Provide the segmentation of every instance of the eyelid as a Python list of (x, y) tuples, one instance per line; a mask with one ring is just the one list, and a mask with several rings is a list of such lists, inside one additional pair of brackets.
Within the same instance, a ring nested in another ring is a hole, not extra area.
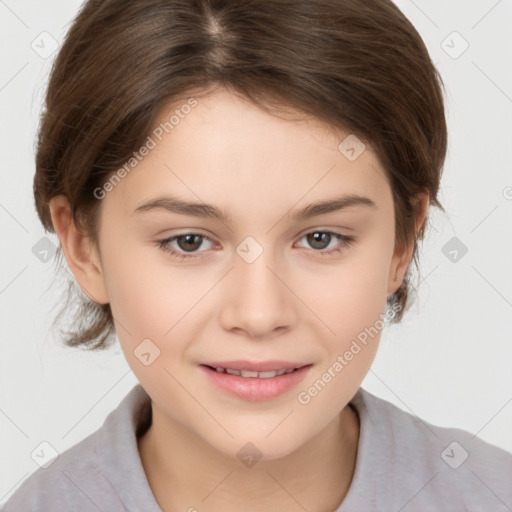
[[(339, 241), (333, 248), (320, 250), (310, 249), (308, 250), (319, 257), (328, 256), (332, 254), (341, 252), (357, 241), (357, 237), (350, 235), (346, 235), (332, 229), (324, 228), (312, 228), (303, 232), (296, 237), (298, 242), (307, 235), (314, 233), (327, 233)], [(214, 240), (210, 237), (200, 232), (190, 230), (180, 233), (178, 233), (157, 241), (159, 248), (177, 258), (183, 260), (193, 260), (197, 258), (203, 258), (206, 251), (199, 251), (188, 253), (174, 248), (169, 244), (181, 236), (194, 235), (201, 237), (203, 241), (207, 240), (215, 244)]]

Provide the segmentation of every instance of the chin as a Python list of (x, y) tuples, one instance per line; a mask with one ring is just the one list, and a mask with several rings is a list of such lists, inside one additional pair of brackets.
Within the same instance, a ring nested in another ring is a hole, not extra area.
[(259, 432), (255, 431), (253, 436), (250, 432), (238, 434), (231, 432), (235, 439), (225, 437), (222, 440), (218, 439), (202, 439), (216, 450), (227, 457), (240, 460), (241, 463), (249, 467), (259, 462), (272, 461), (278, 460), (289, 456), (301, 447), (303, 443), (290, 437), (290, 435), (285, 432), (280, 435), (271, 434), (268, 438), (260, 429)]

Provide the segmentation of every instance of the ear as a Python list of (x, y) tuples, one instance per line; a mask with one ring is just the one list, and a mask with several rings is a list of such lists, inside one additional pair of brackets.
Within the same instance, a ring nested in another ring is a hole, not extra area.
[(65, 196), (60, 195), (52, 198), (49, 203), (50, 211), (53, 225), (69, 267), (73, 273), (82, 291), (90, 300), (99, 304), (105, 304), (109, 302), (105, 287), (103, 274), (98, 250), (90, 237), (78, 229), (72, 218), (70, 204)]
[[(393, 256), (388, 279), (388, 294), (392, 294), (399, 289), (412, 258), (414, 249), (414, 239), (404, 247), (395, 247), (395, 251)], [(429, 201), (429, 192), (424, 192), (417, 195), (413, 203), (416, 209), (417, 214), (415, 222), (415, 236), (423, 224), (427, 213)]]

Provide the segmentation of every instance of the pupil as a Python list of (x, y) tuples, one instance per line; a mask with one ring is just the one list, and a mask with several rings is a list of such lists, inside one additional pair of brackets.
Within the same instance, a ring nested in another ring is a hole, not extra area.
[(319, 249), (325, 249), (329, 244), (331, 236), (329, 233), (316, 232), (307, 235), (308, 239), (308, 243), (314, 248)]
[[(308, 243), (314, 248), (319, 249), (325, 249), (329, 244), (331, 237), (330, 233), (319, 232), (315, 232), (307, 235), (308, 239)], [(201, 236), (192, 234), (190, 235), (184, 235), (180, 236), (177, 240), (179, 245), (182, 250), (188, 250), (193, 251), (199, 248), (201, 244)], [(197, 239), (195, 243), (193, 239)], [(182, 241), (185, 240), (185, 243)]]
[[(201, 238), (199, 235), (195, 235), (191, 234), (193, 235), (183, 235), (178, 238), (177, 239), (178, 244), (182, 250), (192, 250), (199, 248), (201, 244)], [(193, 242), (194, 238), (196, 238), (200, 241)], [(186, 240), (185, 244), (181, 243), (184, 239)], [(188, 248), (187, 246), (188, 243)]]

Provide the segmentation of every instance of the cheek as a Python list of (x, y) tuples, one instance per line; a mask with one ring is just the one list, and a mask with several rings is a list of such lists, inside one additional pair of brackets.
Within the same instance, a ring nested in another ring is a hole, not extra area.
[[(169, 369), (179, 366), (188, 345), (195, 338), (196, 331), (200, 329), (199, 315), (205, 315), (206, 296), (215, 280), (208, 272), (180, 269), (175, 265), (166, 264), (165, 253), (162, 257), (157, 248), (133, 248), (124, 252), (112, 246), (106, 264), (105, 281), (115, 322), (116, 332), (127, 360), (141, 382), (164, 370), (164, 366)], [(144, 363), (147, 359), (155, 361), (146, 367)], [(142, 357), (147, 352), (150, 356)]]
[(194, 310), (190, 308), (198, 300), (190, 289), (171, 278), (177, 273), (166, 272), (154, 265), (140, 265), (135, 252), (130, 257), (119, 260), (119, 264), (112, 268), (108, 276), (108, 291), (118, 339), (127, 362), (145, 389), (154, 393), (159, 390), (164, 382), (174, 391), (172, 375), (176, 374), (175, 370), (183, 364), (183, 357), (194, 326)]
[(312, 307), (323, 322), (316, 321), (317, 330), (321, 323), (329, 327), (329, 330), (322, 328), (325, 333), (321, 338), (326, 356), (311, 379), (303, 384), (295, 397), (300, 411), (312, 417), (333, 418), (355, 393), (368, 372), (375, 357), (382, 331), (385, 326), (383, 319), (386, 305), (386, 287), (387, 267), (383, 258), (374, 256), (379, 253), (374, 252), (361, 257), (346, 265), (340, 265), (338, 270), (325, 280), (323, 289), (315, 288), (316, 292), (308, 294)]
[(331, 338), (336, 339), (340, 342), (356, 335), (363, 329), (372, 325), (385, 310), (387, 294), (387, 282), (389, 267), (387, 255), (389, 251), (383, 243), (377, 243), (372, 247), (362, 248), (345, 260), (331, 267), (320, 275), (309, 274), (309, 281), (305, 283), (304, 294), (310, 307), (329, 329), (325, 332), (334, 331), (337, 336)]
[(105, 282), (113, 314), (119, 322), (130, 332), (136, 332), (138, 336), (151, 337), (162, 337), (190, 308), (200, 292), (197, 281), (198, 277), (192, 272), (185, 272), (177, 267), (166, 264), (165, 255), (161, 250), (148, 244), (123, 242), (112, 238), (105, 252)]
[(123, 260), (113, 267), (106, 276), (107, 286), (112, 312), (117, 321), (129, 332), (137, 335), (146, 337), (161, 336), (163, 330), (169, 329), (172, 318), (171, 288), (162, 285), (158, 286), (154, 276), (155, 272), (151, 267), (144, 267), (137, 265), (136, 258), (130, 257)]

